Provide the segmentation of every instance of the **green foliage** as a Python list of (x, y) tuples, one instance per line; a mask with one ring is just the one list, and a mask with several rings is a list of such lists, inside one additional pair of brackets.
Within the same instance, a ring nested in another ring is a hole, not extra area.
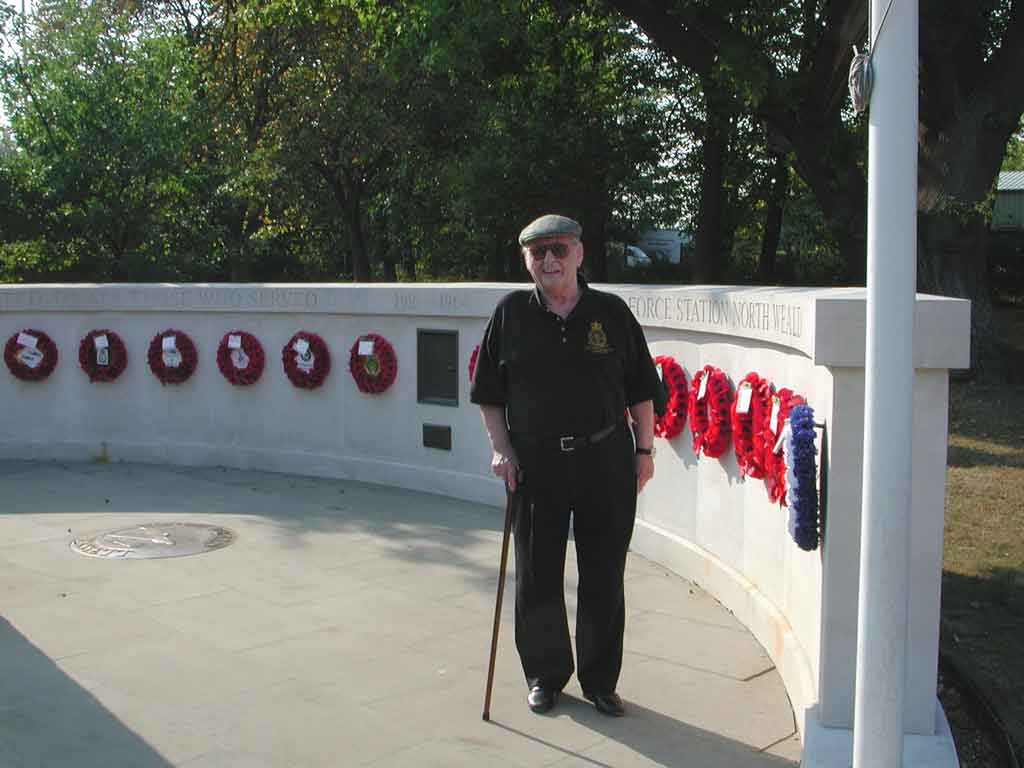
[(650, 88), (665, 60), (597, 1), (565, 8), (534, 0), (473, 4), (460, 0), (408, 0), (404, 2), (259, 0), (113, 6), (104, 0), (47, 0), (24, 29), (13, 15), (3, 22), (9, 45), (0, 62), (1, 87), (12, 136), (0, 160), (0, 201), (23, 226), (0, 235), (6, 242), (3, 279), (155, 280), (160, 279), (333, 279), (351, 277), (459, 278), (519, 276), (515, 235), (523, 221), (545, 210), (558, 209), (583, 220), (587, 233), (678, 221), (683, 177), (662, 161), (673, 141), (673, 118), (661, 109), (666, 90)]
[[(843, 198), (830, 215), (857, 196), (847, 188), (864, 162), (865, 123), (808, 94), (812, 65), (827, 22), (815, 4), (675, 1), (676, 22), (714, 42), (713, 65), (697, 75), (601, 1), (498, 0), (482, 4), (462, 0), (162, 0), (127, 4), (101, 0), (44, 0), (26, 25), (5, 6), (0, 21), (6, 43), (0, 56), (0, 95), (10, 122), (0, 141), (0, 280), (173, 280), (524, 279), (515, 236), (525, 220), (554, 209), (583, 221), (590, 261), (604, 240), (626, 242), (647, 227), (679, 227), (695, 232), (701, 224), (702, 145), (708, 124), (720, 126), (725, 140), (717, 275), (731, 281), (753, 280), (764, 233), (772, 150), (782, 146), (805, 179), (792, 173), (778, 254), (778, 280), (831, 283), (843, 270), (843, 228), (821, 214), (822, 189)], [(1008, 19), (998, 0), (988, 0), (963, 26), (980, 45), (995, 46)], [(687, 264), (677, 269), (655, 264), (643, 280), (688, 280)], [(782, 136), (770, 118), (801, 113), (801, 135)], [(1009, 145), (1005, 168), (1024, 168), (1024, 150), (1017, 135)]]
[(1008, 171), (1024, 171), (1024, 123), (1022, 123), (1021, 130), (1011, 136), (1006, 148), (1000, 170), (1005, 172)]
[[(777, 284), (817, 286), (833, 284), (843, 268), (838, 246), (812, 194), (796, 173), (791, 171), (789, 190), (785, 205), (785, 214), (772, 282)], [(727, 260), (722, 282), (744, 284), (756, 282), (758, 278), (758, 264), (764, 231), (763, 201), (758, 200), (753, 207), (753, 215), (738, 224), (735, 231), (731, 252)]]
[(27, 215), (47, 244), (41, 250), (54, 272), (67, 279), (94, 280), (125, 279), (140, 280), (182, 277), (203, 268), (186, 210), (203, 184), (203, 168), (192, 161), (202, 139), (195, 109), (193, 63), (183, 53), (181, 41), (157, 28), (143, 30), (125, 16), (109, 16), (105, 7), (76, 0), (57, 0), (41, 4), (27, 28), (9, 18), (4, 36), (18, 45), (6, 50), (0, 62), (0, 85), (17, 149), (3, 158), (4, 169), (28, 195), (32, 203)]

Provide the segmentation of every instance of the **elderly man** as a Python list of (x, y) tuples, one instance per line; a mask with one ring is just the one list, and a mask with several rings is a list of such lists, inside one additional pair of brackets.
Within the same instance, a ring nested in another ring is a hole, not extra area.
[[(637, 494), (653, 474), (653, 401), (663, 402), (664, 394), (640, 326), (620, 297), (590, 288), (579, 272), (584, 256), (579, 223), (559, 215), (545, 215), (526, 226), (519, 236), (526, 267), (535, 282), (533, 290), (516, 290), (502, 299), (491, 317), (481, 344), (471, 389), (471, 401), (479, 405), (493, 450), (492, 471), (523, 497), (514, 522), (516, 569), (515, 635), (529, 691), (528, 704), (535, 713), (552, 710), (574, 670), (564, 595), (564, 570), (570, 515), (573, 527), (579, 574), (576, 631), (577, 671), (583, 694), (604, 714), (621, 717), (625, 710), (616, 690), (622, 662), (625, 612), (623, 583), (626, 555), (634, 524)], [(624, 415), (628, 410), (633, 422), (632, 432)]]

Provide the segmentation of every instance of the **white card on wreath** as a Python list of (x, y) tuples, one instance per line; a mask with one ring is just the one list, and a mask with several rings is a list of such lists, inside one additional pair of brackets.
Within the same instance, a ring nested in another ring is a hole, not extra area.
[(778, 454), (782, 451), (791, 434), (791, 428), (788, 420), (781, 431), (780, 429), (780, 434), (773, 448), (773, 453)]
[(305, 373), (309, 373), (315, 368), (315, 356), (307, 350), (305, 353), (297, 356), (296, 363), (298, 368)]
[(181, 365), (182, 359), (180, 352), (174, 348), (166, 349), (162, 352), (162, 360), (165, 366), (171, 368), (176, 368)]
[(94, 345), (96, 350), (105, 349), (109, 347), (109, 343), (108, 338), (105, 334), (94, 336)]
[(769, 429), (774, 435), (781, 406), (780, 400), (777, 396), (773, 396), (772, 408), (769, 421)]
[(38, 339), (30, 334), (22, 332), (18, 334), (17, 340), (17, 344), (23, 347), (34, 349), (37, 347)]
[(96, 349), (96, 362), (98, 366), (105, 367), (109, 366), (109, 348), (105, 347)]
[(246, 369), (249, 365), (250, 359), (242, 349), (233, 349), (230, 354), (230, 358), (235, 368), (241, 370)]
[(737, 403), (736, 412), (739, 414), (745, 414), (749, 412), (752, 398), (752, 385), (748, 382), (743, 382), (740, 386)]
[(176, 351), (176, 337), (173, 335), (162, 337), (162, 350), (165, 352)]
[(301, 356), (305, 356), (309, 348), (309, 342), (302, 338), (298, 338), (294, 343), (292, 348), (296, 352)]
[(228, 335), (228, 348), (234, 350), (241, 349), (242, 345), (241, 335)]
[(363, 356), (368, 356), (373, 354), (374, 348), (374, 341), (372, 340), (360, 340), (358, 347), (358, 355)]
[(43, 353), (33, 347), (24, 347), (14, 356), (28, 367), (34, 369), (38, 367), (42, 361), (44, 356)]
[(707, 390), (707, 382), (709, 375), (706, 371), (701, 377), (697, 399), (698, 401), (702, 401), (705, 398)]

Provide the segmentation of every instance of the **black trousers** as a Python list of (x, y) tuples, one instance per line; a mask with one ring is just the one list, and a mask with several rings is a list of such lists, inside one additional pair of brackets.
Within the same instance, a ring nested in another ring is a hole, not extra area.
[(570, 514), (572, 519), (579, 575), (577, 598), (576, 647), (579, 680), (584, 691), (608, 692), (615, 691), (622, 664), (625, 611), (623, 580), (626, 556), (633, 529), (636, 507), (636, 481), (633, 437), (624, 421), (613, 434), (598, 443), (566, 453), (513, 438), (523, 473), (522, 502), (514, 519), (516, 578), (515, 627), (516, 641), (527, 683), (562, 690), (574, 671), (564, 594), (564, 571)]

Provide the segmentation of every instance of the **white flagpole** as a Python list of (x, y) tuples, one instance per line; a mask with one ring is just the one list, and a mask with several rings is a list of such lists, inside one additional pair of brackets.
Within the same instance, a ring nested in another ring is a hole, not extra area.
[(918, 0), (893, 0), (886, 16), (889, 0), (871, 0), (872, 40), (878, 39), (873, 53), (874, 85), (869, 112), (867, 303), (865, 426), (853, 768), (897, 768), (902, 765), (908, 605), (908, 552), (911, 502), (914, 301), (916, 292), (918, 75)]

